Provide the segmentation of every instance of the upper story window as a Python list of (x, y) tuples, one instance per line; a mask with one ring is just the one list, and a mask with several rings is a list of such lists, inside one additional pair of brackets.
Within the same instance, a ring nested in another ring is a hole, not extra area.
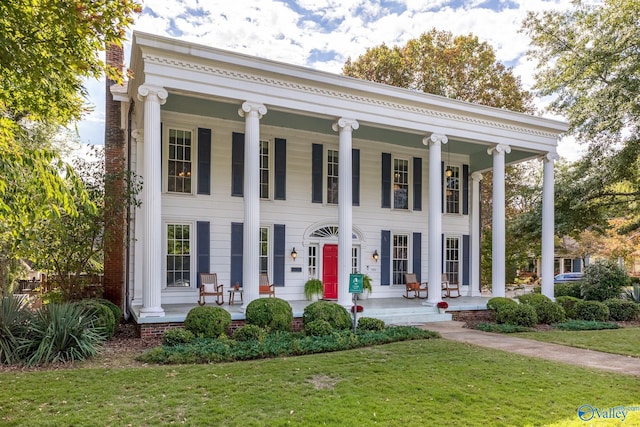
[(409, 164), (408, 160), (394, 159), (393, 182), (393, 189), (394, 209), (408, 209), (409, 197)]
[(327, 204), (338, 204), (339, 184), (338, 185), (339, 169), (339, 165), (338, 150), (327, 150)]
[(265, 199), (270, 199), (270, 145), (269, 141), (265, 140), (261, 140), (260, 143), (260, 198)]
[(169, 192), (182, 193), (192, 193), (192, 151), (193, 147), (192, 142), (192, 132), (187, 130), (169, 129), (167, 189)]
[(445, 184), (445, 213), (454, 214), (459, 214), (460, 212), (461, 191), (460, 166), (447, 165), (445, 169), (444, 186)]

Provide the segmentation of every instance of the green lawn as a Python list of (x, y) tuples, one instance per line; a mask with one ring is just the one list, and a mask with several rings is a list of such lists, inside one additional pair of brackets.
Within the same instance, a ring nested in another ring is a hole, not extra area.
[(518, 333), (513, 335), (525, 338), (599, 351), (636, 357), (640, 357), (640, 328), (620, 328), (622, 329), (583, 331), (564, 331), (532, 332)]
[(586, 424), (577, 417), (576, 409), (583, 404), (606, 408), (622, 405), (640, 407), (640, 378), (584, 369), (438, 339), (403, 342), (348, 351), (298, 357), (207, 365), (187, 365), (114, 369), (82, 369), (30, 372), (6, 372), (0, 374), (0, 424), (4, 426), (83, 425), (144, 426), (175, 424), (221, 426), (373, 426), (521, 426), (530, 425), (573, 426), (598, 425), (640, 425), (640, 412), (630, 412), (623, 424), (608, 419)]

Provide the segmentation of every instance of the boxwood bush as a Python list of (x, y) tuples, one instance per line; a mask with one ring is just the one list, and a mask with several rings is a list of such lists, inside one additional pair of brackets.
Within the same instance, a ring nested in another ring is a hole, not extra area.
[(107, 306), (112, 312), (113, 316), (114, 316), (115, 324), (117, 325), (119, 324), (122, 317), (122, 310), (115, 304), (109, 300), (102, 298), (95, 298), (97, 299), (92, 299), (92, 300)]
[(604, 304), (608, 307), (610, 319), (616, 321), (631, 321), (637, 319), (640, 312), (640, 305), (628, 300), (624, 300), (619, 298), (604, 300)]
[(487, 303), (487, 308), (493, 310), (497, 312), (502, 308), (506, 306), (512, 307), (518, 304), (515, 300), (509, 298), (503, 297), (494, 297), (489, 299)]
[(325, 301), (317, 301), (305, 307), (303, 314), (303, 321), (304, 325), (315, 320), (325, 320), (330, 323), (333, 328), (337, 330), (344, 330), (352, 328), (352, 322), (351, 317), (347, 310), (342, 306), (336, 303)]
[(577, 320), (597, 321), (602, 322), (606, 322), (609, 317), (609, 310), (607, 306), (603, 303), (598, 301), (580, 301), (576, 306), (576, 314)]
[(577, 315), (576, 311), (576, 307), (578, 302), (582, 301), (582, 299), (571, 296), (560, 296), (556, 298), (556, 303), (563, 307), (565, 314), (568, 319), (576, 319)]
[(184, 324), (185, 329), (191, 332), (197, 337), (212, 338), (216, 338), (226, 333), (231, 323), (231, 314), (221, 307), (202, 306), (191, 309), (188, 313), (185, 319)]
[(535, 309), (538, 323), (548, 324), (561, 322), (565, 320), (565, 313), (563, 307), (550, 300), (547, 296), (540, 294), (526, 294), (519, 297), (521, 304), (530, 305)]
[(241, 342), (254, 340), (257, 341), (264, 341), (267, 335), (266, 330), (257, 325), (247, 324), (235, 330), (233, 337), (236, 341), (240, 341)]
[(508, 324), (529, 327), (535, 326), (538, 322), (536, 311), (531, 305), (525, 304), (517, 304), (513, 306), (505, 306), (499, 309), (496, 313), (496, 322), (500, 324)]
[(323, 319), (317, 319), (304, 324), (304, 329), (306, 334), (310, 336), (321, 336), (330, 335), (334, 329), (332, 325), (327, 321)]
[(288, 302), (282, 299), (276, 298), (258, 298), (249, 303), (246, 308), (246, 323), (256, 325), (269, 331), (290, 331), (293, 320), (293, 314), (292, 309)]
[(77, 304), (87, 308), (92, 317), (95, 326), (104, 329), (105, 333), (107, 339), (112, 337), (115, 333), (116, 327), (115, 319), (112, 310), (106, 305), (101, 303), (96, 300), (88, 299), (77, 301)]
[(375, 318), (367, 317), (360, 317), (357, 324), (357, 328), (363, 330), (380, 331), (385, 329), (385, 325), (384, 321)]
[(168, 346), (172, 346), (191, 343), (195, 338), (194, 334), (190, 331), (182, 328), (172, 328), (164, 331), (162, 340), (163, 344)]

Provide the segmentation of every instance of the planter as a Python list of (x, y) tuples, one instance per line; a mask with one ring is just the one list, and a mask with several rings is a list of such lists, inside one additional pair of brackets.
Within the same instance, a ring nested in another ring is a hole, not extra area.
[(358, 299), (363, 300), (364, 300), (368, 299), (370, 292), (369, 290), (365, 289), (363, 292), (358, 295)]
[(444, 308), (438, 308), (438, 312), (441, 314), (445, 314), (446, 313), (446, 309)]
[(320, 299), (320, 295), (318, 294), (314, 294), (310, 296), (310, 301), (315, 302), (316, 302)]

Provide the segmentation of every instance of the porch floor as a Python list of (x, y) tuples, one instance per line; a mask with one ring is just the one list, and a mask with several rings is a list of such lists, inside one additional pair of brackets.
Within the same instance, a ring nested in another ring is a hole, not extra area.
[[(358, 300), (358, 305), (363, 306), (363, 312), (357, 315), (362, 316), (377, 318), (388, 324), (398, 324), (419, 323), (439, 321), (448, 321), (452, 319), (451, 312), (467, 310), (485, 310), (490, 296), (478, 296), (474, 297), (462, 296), (458, 298), (443, 298), (448, 302), (449, 306), (444, 314), (440, 314), (435, 306), (428, 303), (424, 299), (388, 298), (370, 298), (363, 300)], [(141, 306), (131, 306), (131, 314), (135, 322), (139, 324), (168, 323), (182, 323), (191, 309), (198, 306), (196, 302), (192, 304), (163, 304), (165, 315), (161, 317), (140, 317)], [(224, 305), (217, 306), (212, 298), (206, 305), (223, 308), (231, 313), (232, 320), (245, 320), (245, 315), (242, 304), (229, 305), (226, 301)], [(305, 308), (312, 301), (302, 300), (288, 301), (292, 308), (294, 318), (302, 316)]]

